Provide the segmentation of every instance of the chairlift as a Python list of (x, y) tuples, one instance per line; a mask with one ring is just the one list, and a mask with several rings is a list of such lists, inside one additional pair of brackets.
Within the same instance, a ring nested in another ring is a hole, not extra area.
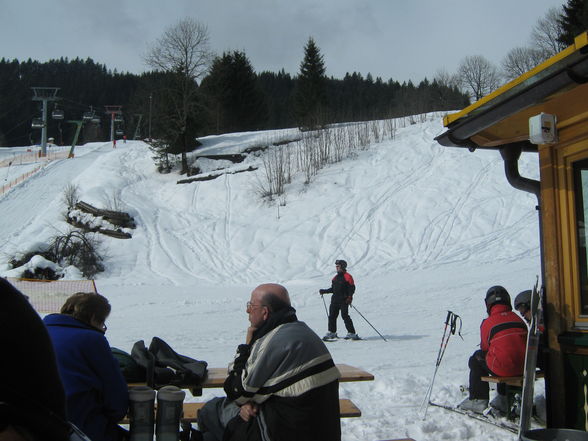
[(117, 129), (116, 131), (116, 135), (118, 136), (122, 136), (124, 133), (124, 131), (120, 129)]
[(94, 112), (92, 111), (88, 111), (83, 113), (83, 119), (85, 122), (90, 121), (92, 120), (94, 116)]
[(35, 129), (43, 128), (44, 126), (43, 119), (39, 117), (32, 119), (31, 127)]
[(96, 116), (95, 114), (91, 119), (91, 122), (97, 124), (99, 124), (101, 121), (100, 117)]
[(60, 109), (54, 109), (52, 112), (52, 118), (55, 120), (63, 120), (64, 118), (64, 111)]
[(116, 122), (123, 122), (123, 119), (122, 115), (117, 115), (119, 114), (115, 115), (114, 120)]

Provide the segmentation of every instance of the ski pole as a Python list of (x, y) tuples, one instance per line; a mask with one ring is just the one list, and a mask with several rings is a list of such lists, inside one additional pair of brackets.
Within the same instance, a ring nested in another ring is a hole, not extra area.
[(324, 306), (327, 318), (329, 317), (328, 311), (326, 305), (326, 303), (324, 299), (324, 295), (322, 293), (321, 296)]
[[(457, 322), (459, 319), (460, 325), (458, 334), (463, 341), (461, 334), (462, 322), (460, 316), (448, 310), (446, 318), (444, 330), (436, 362), (436, 364), (432, 380), (421, 405), (421, 410), (425, 405), (423, 420), (427, 417), (428, 406), (437, 372), (440, 365), (446, 349), (450, 336), (455, 334), (457, 327)], [(449, 327), (449, 334), (447, 331)]]
[(357, 308), (351, 304), (350, 305), (351, 307), (356, 310), (363, 319), (378, 333), (383, 340), (387, 342), (387, 341), (377, 329), (371, 324)]

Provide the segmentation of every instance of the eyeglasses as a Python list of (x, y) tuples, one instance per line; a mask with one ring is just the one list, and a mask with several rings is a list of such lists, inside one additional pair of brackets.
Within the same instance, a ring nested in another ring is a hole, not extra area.
[(248, 309), (255, 307), (265, 307), (268, 305), (260, 304), (254, 304), (249, 301), (248, 301), (246, 305), (247, 305), (247, 309)]

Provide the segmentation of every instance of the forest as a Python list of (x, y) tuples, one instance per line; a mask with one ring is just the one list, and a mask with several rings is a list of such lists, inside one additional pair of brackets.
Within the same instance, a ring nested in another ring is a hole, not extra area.
[[(84, 60), (63, 58), (46, 62), (10, 60), (2, 58), (0, 62), (0, 146), (22, 146), (39, 144), (42, 130), (31, 126), (33, 119), (42, 116), (42, 102), (34, 99), (34, 87), (57, 88), (54, 99), (48, 102), (48, 134), (58, 146), (71, 144), (77, 121), (83, 121), (83, 115), (93, 111), (94, 119), (84, 124), (78, 143), (110, 140), (111, 114), (107, 113), (105, 106), (121, 106), (122, 121), (115, 123), (117, 136), (132, 139), (156, 138), (163, 135), (169, 127), (169, 107), (165, 103), (171, 74), (153, 70), (139, 75), (114, 71), (88, 58)], [(231, 52), (215, 58), (210, 68), (200, 81), (194, 81), (194, 133), (196, 137), (227, 132), (294, 127), (300, 125), (295, 110), (295, 98), (300, 76), (292, 76), (284, 71), (255, 73), (245, 54), (241, 52)], [(456, 87), (444, 86), (426, 79), (419, 83), (388, 81), (354, 72), (346, 75), (343, 79), (325, 78), (324, 93), (323, 123), (342, 122), (381, 119), (431, 111), (460, 109), (468, 103), (468, 97)], [(63, 110), (64, 119), (51, 119), (54, 110)]]

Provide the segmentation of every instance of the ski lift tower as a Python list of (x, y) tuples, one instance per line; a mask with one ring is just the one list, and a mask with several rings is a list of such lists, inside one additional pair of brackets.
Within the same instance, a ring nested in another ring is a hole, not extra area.
[(45, 157), (47, 153), (47, 129), (48, 107), (48, 101), (55, 101), (61, 98), (56, 96), (60, 88), (54, 87), (30, 87), (33, 91), (33, 101), (43, 101), (42, 120), (41, 155), (43, 157)]
[(121, 108), (122, 110), (122, 105), (105, 105), (106, 113), (110, 114), (111, 118), (110, 119), (111, 123), (110, 128), (110, 141), (114, 143), (114, 134), (115, 120), (120, 120), (122, 113)]

